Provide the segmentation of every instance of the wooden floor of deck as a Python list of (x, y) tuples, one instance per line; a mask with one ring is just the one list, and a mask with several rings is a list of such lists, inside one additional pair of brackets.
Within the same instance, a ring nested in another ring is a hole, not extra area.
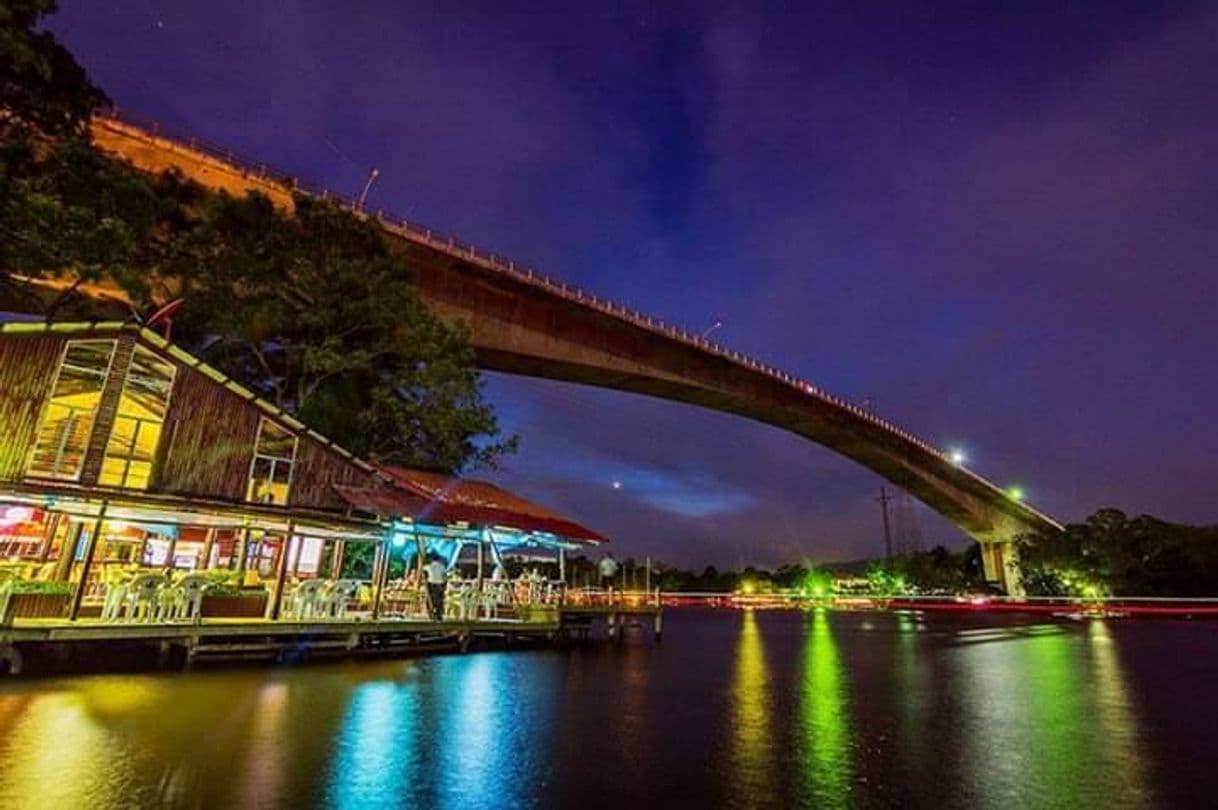
[(198, 623), (186, 622), (109, 622), (93, 619), (82, 619), (72, 622), (62, 619), (18, 619), (11, 628), (0, 629), (0, 641), (134, 640), (191, 637), (258, 635), (263, 636), (294, 635), (336, 635), (413, 632), (420, 633), (448, 633), (509, 632), (527, 634), (544, 634), (558, 629), (559, 621), (532, 621), (493, 619), (437, 621), (409, 619), (340, 619), (297, 621), (283, 620), (253, 619), (205, 619)]
[(539, 612), (528, 619), (429, 620), (401, 618), (372, 619), (365, 617), (323, 620), (205, 619), (198, 622), (118, 622), (95, 619), (17, 619), (12, 627), (0, 627), (0, 671), (20, 672), (26, 655), (61, 662), (74, 661), (92, 672), (88, 660), (94, 651), (112, 652), (119, 649), (154, 650), (159, 657), (186, 664), (209, 660), (285, 660), (289, 657), (383, 655), (441, 648), (468, 650), (470, 646), (544, 644), (567, 639), (589, 639), (594, 624), (604, 624), (608, 639), (620, 641), (626, 628), (651, 624), (658, 639), (662, 628), (661, 607), (654, 605), (571, 605)]

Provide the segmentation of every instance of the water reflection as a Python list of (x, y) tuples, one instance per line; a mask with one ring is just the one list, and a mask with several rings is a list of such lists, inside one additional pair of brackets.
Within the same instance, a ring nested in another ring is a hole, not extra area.
[(1093, 628), (1090, 639), (1076, 628), (1045, 627), (1042, 632), (1018, 636), (1012, 642), (971, 645), (962, 680), (969, 692), (966, 707), (972, 713), (967, 750), (973, 759), (969, 769), (985, 806), (1002, 807), (1017, 803), (1029, 806), (1070, 808), (1107, 805), (1118, 795), (1124, 808), (1149, 806), (1136, 750), (1127, 742), (1136, 725), (1133, 717), (1105, 705), (1128, 706), (1117, 660), (1103, 647), (1106, 630)]
[(1020, 807), (1153, 807), (1215, 795), (1218, 771), (1203, 764), (1213, 752), (1205, 733), (1218, 722), (1218, 711), (1203, 696), (1218, 657), (1218, 637), (1209, 625), (1111, 623), (1019, 625), (947, 617), (711, 612), (673, 615), (673, 631), (660, 648), (511, 652), (287, 669), (0, 682), (0, 808), (257, 807), (593, 807), (926, 806), (951, 810)]
[(1106, 740), (1104, 768), (1112, 770), (1117, 778), (1116, 789), (1132, 807), (1149, 807), (1153, 805), (1141, 749), (1138, 743), (1139, 722), (1128, 687), (1126, 675), (1118, 656), (1115, 639), (1107, 622), (1094, 621), (1090, 624), (1088, 637), (1093, 667), (1100, 728)]
[(57, 692), (17, 707), (18, 698), (10, 697), (0, 701), (0, 712), (20, 711), (20, 718), (0, 742), (0, 757), (7, 763), (0, 775), (0, 796), (14, 808), (111, 806), (117, 803), (120, 786), (106, 770), (94, 766), (107, 758), (110, 740), (104, 729), (90, 717), (79, 694), (68, 692)]
[(801, 705), (798, 744), (800, 754), (799, 769), (801, 796), (808, 805), (827, 808), (848, 806), (853, 766), (846, 689), (836, 642), (828, 616), (824, 610), (815, 610), (806, 628), (803, 647)]
[(419, 712), (417, 689), (414, 684), (389, 681), (378, 681), (360, 685), (355, 689), (338, 732), (328, 786), (328, 805), (337, 808), (362, 808), (384, 803), (390, 797), (401, 797), (406, 787), (414, 782), (418, 761), (416, 724)]
[(239, 779), (242, 796), (246, 797), (252, 806), (269, 807), (280, 803), (287, 743), (283, 727), (288, 699), (288, 686), (283, 683), (270, 683), (259, 689), (250, 715), (251, 725), (250, 738), (241, 757)]
[(553, 667), (530, 661), (528, 654), (496, 654), (444, 659), (435, 669), (438, 714), (434, 733), (438, 740), (438, 755), (425, 776), (435, 795), (422, 803), (429, 806), (460, 808), (479, 807), (516, 807), (527, 803), (525, 794), (536, 789), (551, 764), (548, 753), (558, 721), (557, 683)]
[(733, 706), (732, 723), (732, 779), (730, 790), (736, 806), (754, 807), (775, 801), (777, 788), (773, 781), (774, 762), (772, 736), (770, 682), (763, 643), (754, 610), (747, 609), (742, 612), (732, 687)]

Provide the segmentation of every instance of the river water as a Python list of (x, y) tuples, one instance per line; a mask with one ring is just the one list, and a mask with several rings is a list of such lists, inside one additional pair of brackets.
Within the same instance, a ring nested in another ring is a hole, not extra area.
[(174, 674), (96, 676), (0, 683), (0, 808), (259, 807), (753, 807), (1104, 808), (1213, 807), (1218, 799), (1218, 700), (1218, 624), (1180, 621), (1051, 622), (961, 615), (683, 610), (669, 611), (662, 645), (645, 637), (572, 649), (499, 652), (280, 668), (245, 668)]

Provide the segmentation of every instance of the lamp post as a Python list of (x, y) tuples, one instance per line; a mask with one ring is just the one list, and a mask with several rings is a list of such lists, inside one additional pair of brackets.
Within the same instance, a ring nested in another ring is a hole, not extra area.
[(370, 171), (366, 182), (358, 198), (356, 206), (357, 210), (362, 211), (365, 205), (366, 199), (372, 185), (379, 175), (379, 170), (374, 167)]

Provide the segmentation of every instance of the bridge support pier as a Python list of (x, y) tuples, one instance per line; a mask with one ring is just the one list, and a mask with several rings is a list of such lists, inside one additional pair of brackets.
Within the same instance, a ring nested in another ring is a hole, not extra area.
[(1009, 596), (1020, 597), (1025, 595), (1020, 575), (1018, 549), (1013, 539), (995, 542), (979, 542), (982, 558), (985, 579), (988, 583), (999, 585)]

